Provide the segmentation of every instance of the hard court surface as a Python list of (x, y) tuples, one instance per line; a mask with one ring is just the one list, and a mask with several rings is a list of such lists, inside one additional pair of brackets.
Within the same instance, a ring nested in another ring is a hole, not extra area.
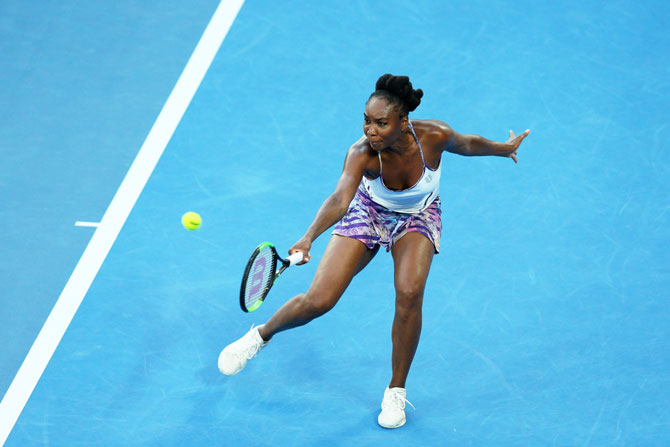
[[(0, 3), (0, 192), (2, 220), (0, 270), (0, 428), (7, 447), (42, 446), (621, 446), (664, 445), (670, 437), (670, 260), (670, 131), (669, 10), (668, 2), (627, 0), (547, 2), (495, 0), (453, 1), (245, 1), (200, 82), (163, 143), (164, 150), (135, 201), (122, 197), (129, 213), (126, 220), (109, 207), (164, 107), (218, 6), (218, 1), (21, 2), (10, 0)], [(362, 133), (362, 111), (377, 77), (387, 72), (408, 75), (426, 96), (411, 117), (442, 119), (458, 131), (506, 141), (509, 131), (533, 131), (520, 148), (518, 165), (504, 158), (444, 156), (441, 192), (443, 211), (442, 252), (434, 258), (425, 296), (422, 339), (408, 380), (407, 426), (390, 432), (375, 423), (383, 392), (390, 379), (391, 325), (394, 310), (393, 263), (383, 251), (354, 281), (334, 311), (305, 327), (282, 333), (239, 376), (225, 377), (216, 370), (219, 351), (309, 285), (329, 237), (327, 232), (314, 244), (311, 263), (287, 271), (258, 312), (244, 315), (238, 305), (239, 280), (248, 256), (257, 243), (270, 240), (284, 253), (303, 233), (339, 178), (346, 150)], [(55, 346), (42, 371), (21, 367), (32, 346), (38, 351), (55, 337), (37, 338), (68, 283), (84, 297)], [(96, 238), (114, 226), (119, 230), (93, 271), (83, 252), (102, 253)], [(195, 210), (203, 216), (202, 228), (191, 233), (180, 226), (180, 215)], [(23, 383), (32, 373), (36, 387), (7, 394), (12, 383)]]

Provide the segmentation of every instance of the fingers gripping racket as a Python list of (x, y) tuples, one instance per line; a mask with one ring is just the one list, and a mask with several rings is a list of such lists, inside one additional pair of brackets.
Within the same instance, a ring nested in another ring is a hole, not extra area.
[[(251, 312), (259, 308), (264, 301), (270, 289), (282, 273), (289, 267), (303, 261), (303, 252), (297, 252), (282, 260), (272, 243), (264, 242), (255, 249), (250, 258), (246, 266), (242, 280), (240, 292), (240, 304), (243, 311), (247, 312)], [(281, 265), (277, 270), (278, 260)]]

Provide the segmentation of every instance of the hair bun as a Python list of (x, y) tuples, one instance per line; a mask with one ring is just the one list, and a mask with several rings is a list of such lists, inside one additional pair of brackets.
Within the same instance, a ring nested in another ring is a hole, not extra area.
[(419, 89), (414, 90), (408, 76), (395, 76), (391, 74), (384, 74), (376, 81), (376, 91), (384, 90), (398, 97), (405, 105), (408, 111), (414, 111), (419, 105), (423, 96), (423, 91)]

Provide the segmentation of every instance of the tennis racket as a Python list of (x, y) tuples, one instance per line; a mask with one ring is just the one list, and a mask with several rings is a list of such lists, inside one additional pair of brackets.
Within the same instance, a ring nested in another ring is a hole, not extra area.
[[(264, 242), (257, 247), (252, 254), (246, 266), (242, 280), (240, 292), (240, 305), (243, 311), (248, 312), (252, 312), (259, 308), (263, 303), (268, 293), (273, 285), (282, 273), (289, 267), (303, 261), (303, 252), (296, 252), (283, 260), (278, 254), (273, 244), (268, 242)], [(277, 269), (278, 262), (282, 265)]]

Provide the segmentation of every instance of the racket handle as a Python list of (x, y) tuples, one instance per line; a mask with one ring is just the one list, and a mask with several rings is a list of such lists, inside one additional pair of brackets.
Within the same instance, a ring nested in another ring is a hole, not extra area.
[(293, 254), (289, 256), (288, 256), (286, 260), (290, 262), (289, 266), (292, 266), (302, 261), (304, 256), (303, 252), (297, 252)]

